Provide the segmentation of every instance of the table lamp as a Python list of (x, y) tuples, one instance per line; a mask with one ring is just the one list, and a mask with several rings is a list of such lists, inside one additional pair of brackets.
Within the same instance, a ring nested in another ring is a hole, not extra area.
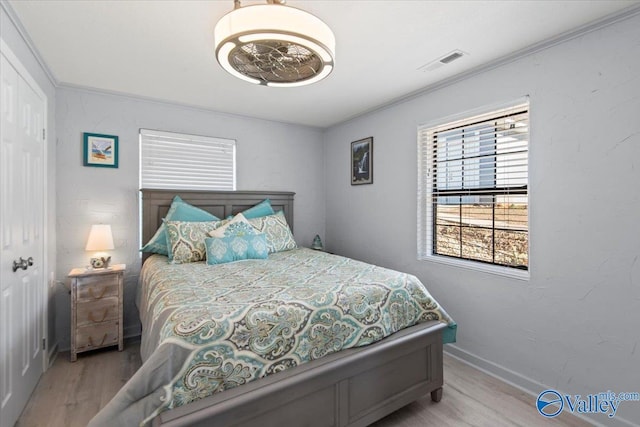
[(91, 267), (95, 269), (104, 268), (108, 268), (111, 257), (102, 251), (113, 250), (114, 248), (113, 237), (112, 235), (111, 226), (107, 224), (95, 224), (97, 225), (92, 225), (88, 240), (85, 249), (87, 251), (98, 252), (90, 260)]

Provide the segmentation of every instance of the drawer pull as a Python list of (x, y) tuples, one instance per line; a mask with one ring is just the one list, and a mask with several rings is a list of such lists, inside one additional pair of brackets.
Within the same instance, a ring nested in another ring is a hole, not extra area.
[[(94, 345), (93, 341), (91, 336), (88, 337), (89, 344), (91, 347), (95, 347), (97, 345)], [(106, 339), (108, 334), (106, 333), (105, 333), (100, 344), (97, 346), (102, 346), (104, 343)]]
[(93, 289), (91, 286), (88, 290), (90, 297), (94, 299), (99, 299), (103, 298), (107, 290), (107, 286), (104, 286), (100, 295), (96, 297), (93, 291)]
[(108, 314), (109, 308), (108, 306), (106, 309), (105, 307), (104, 313), (102, 317), (102, 319), (98, 320), (94, 319), (92, 310), (89, 312), (88, 317), (91, 322), (96, 323), (103, 322), (106, 318)]

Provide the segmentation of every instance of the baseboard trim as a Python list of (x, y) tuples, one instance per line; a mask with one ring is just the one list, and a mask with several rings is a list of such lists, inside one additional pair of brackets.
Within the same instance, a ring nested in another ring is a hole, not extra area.
[(126, 339), (134, 337), (139, 337), (141, 334), (141, 325), (137, 324), (139, 325), (128, 325), (123, 328), (124, 339), (125, 338)]
[(58, 354), (58, 342), (55, 342), (49, 349), (47, 355), (47, 369), (51, 367), (57, 358)]
[[(447, 344), (444, 348), (444, 353), (458, 360), (521, 390), (526, 393), (536, 398), (541, 391), (556, 388), (535, 381), (516, 372), (464, 350), (453, 344)], [(606, 425), (599, 422), (582, 414), (574, 414), (572, 415), (595, 426), (602, 427), (640, 427), (640, 425), (618, 416), (608, 419)], [(561, 390), (557, 390), (562, 394), (571, 394)]]

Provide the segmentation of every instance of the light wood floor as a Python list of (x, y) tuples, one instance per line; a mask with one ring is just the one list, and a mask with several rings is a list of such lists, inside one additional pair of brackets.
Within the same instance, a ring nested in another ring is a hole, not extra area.
[[(473, 368), (445, 354), (444, 363), (444, 373), (445, 383), (442, 401), (434, 404), (428, 395), (375, 423), (374, 427), (473, 426), (588, 426), (589, 424), (567, 413), (551, 420), (541, 417), (535, 408), (535, 399), (529, 395)], [(68, 353), (60, 353), (54, 364), (42, 377), (16, 425), (18, 427), (67, 427), (84, 426), (112, 397), (133, 374), (141, 364), (138, 341), (125, 342), (125, 351), (108, 350), (79, 354), (77, 362), (69, 363)]]

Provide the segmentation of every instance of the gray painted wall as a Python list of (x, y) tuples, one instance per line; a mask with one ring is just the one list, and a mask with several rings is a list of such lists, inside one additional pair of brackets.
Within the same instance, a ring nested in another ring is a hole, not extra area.
[[(125, 335), (137, 334), (139, 330), (139, 322), (134, 300), (140, 266), (139, 249), (138, 199), (139, 165), (139, 128), (147, 128), (235, 139), (237, 143), (237, 190), (275, 190), (296, 192), (294, 234), (299, 245), (309, 246), (316, 232), (324, 236), (324, 189), (322, 133), (319, 129), (216, 113), (173, 105), (67, 88), (59, 88), (57, 94), (57, 126), (59, 138), (57, 153), (58, 181), (57, 185), (58, 279), (67, 282), (66, 275), (74, 267), (87, 265), (89, 255), (84, 250), (91, 223), (108, 223), (112, 225), (116, 249), (112, 253), (112, 262), (128, 264), (125, 282)], [(82, 132), (102, 133), (119, 136), (119, 169), (82, 166)], [(69, 295), (61, 285), (57, 294), (57, 334), (61, 349), (69, 349)]]
[[(640, 229), (639, 225), (640, 197), (640, 15), (478, 75), (329, 129), (325, 134), (326, 246), (337, 253), (417, 274), (459, 324), (458, 344), (451, 350), (490, 369), (539, 394), (543, 385), (574, 394), (640, 391)], [(530, 178), (530, 281), (522, 281), (416, 259), (417, 125), (500, 102), (518, 99), (528, 93), (531, 107)], [(369, 136), (374, 136), (374, 185), (350, 186), (349, 142)], [(637, 423), (640, 419), (640, 402), (623, 402), (617, 415)], [(590, 419), (609, 424), (616, 421), (597, 416)]]
[(54, 301), (55, 281), (49, 281), (50, 278), (55, 277), (56, 259), (55, 215), (56, 209), (55, 203), (56, 183), (56, 146), (55, 109), (56, 95), (54, 86), (32, 52), (6, 10), (4, 1), (0, 6), (0, 36), (26, 69), (47, 97), (47, 158), (45, 159), (47, 168), (47, 186), (46, 190), (47, 198), (46, 202), (48, 215), (45, 221), (46, 235), (46, 255), (48, 265), (44, 273), (44, 277), (49, 283), (49, 293), (47, 298), (49, 302), (47, 343), (50, 351), (56, 342), (55, 331), (55, 318), (56, 314)]

